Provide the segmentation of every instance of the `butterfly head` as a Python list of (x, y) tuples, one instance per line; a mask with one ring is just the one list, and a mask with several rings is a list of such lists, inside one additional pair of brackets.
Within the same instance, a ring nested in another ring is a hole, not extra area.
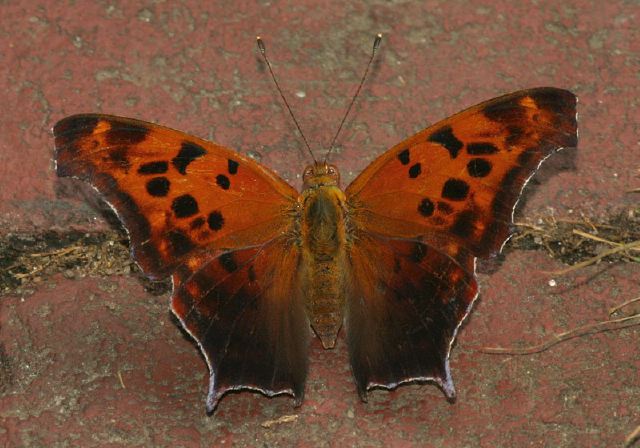
[(315, 162), (314, 164), (307, 166), (303, 172), (303, 177), (304, 189), (320, 187), (321, 186), (338, 186), (340, 178), (339, 172), (336, 166), (322, 162)]

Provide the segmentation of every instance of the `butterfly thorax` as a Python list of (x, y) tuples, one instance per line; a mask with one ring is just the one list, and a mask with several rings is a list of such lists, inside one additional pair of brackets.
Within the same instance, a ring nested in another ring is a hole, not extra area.
[(345, 299), (344, 294), (344, 266), (346, 253), (345, 208), (346, 200), (344, 192), (338, 187), (338, 175), (335, 167), (314, 165), (316, 172), (308, 174), (305, 170), (305, 188), (299, 199), (302, 210), (301, 222), (303, 265), (302, 273), (304, 285), (306, 308), (312, 327), (321, 340), (324, 348), (332, 348), (343, 321)]

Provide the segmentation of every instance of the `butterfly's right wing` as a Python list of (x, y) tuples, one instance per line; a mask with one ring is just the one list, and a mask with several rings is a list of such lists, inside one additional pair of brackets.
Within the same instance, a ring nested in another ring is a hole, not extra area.
[(347, 188), (353, 241), (350, 253), (351, 284), (347, 304), (347, 330), (352, 367), (362, 396), (372, 387), (392, 388), (403, 382), (430, 379), (439, 383), (449, 397), (454, 394), (448, 363), (449, 352), (458, 328), (470, 309), (477, 292), (474, 270), (475, 257), (487, 257), (498, 252), (509, 234), (513, 210), (523, 186), (547, 156), (563, 147), (574, 147), (577, 141), (576, 98), (570, 91), (553, 88), (537, 88), (509, 94), (472, 107), (426, 129), (390, 149), (365, 169)]
[(418, 240), (395, 239), (371, 234), (360, 234), (350, 253), (351, 282), (347, 294), (347, 335), (352, 368), (360, 396), (365, 402), (368, 390), (378, 387), (393, 389), (401, 383), (432, 380), (439, 384), (448, 397), (454, 398), (455, 391), (449, 368), (449, 351), (459, 326), (469, 311), (477, 293), (473, 258), (468, 258), (465, 265)]

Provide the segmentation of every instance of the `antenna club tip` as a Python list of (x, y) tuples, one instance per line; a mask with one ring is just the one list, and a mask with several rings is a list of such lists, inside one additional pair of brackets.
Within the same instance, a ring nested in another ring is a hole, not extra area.
[(260, 36), (256, 36), (256, 40), (259, 50), (262, 54), (265, 54), (266, 48), (265, 50), (265, 46)]
[(379, 48), (382, 38), (382, 33), (378, 33), (375, 38), (373, 46), (373, 52), (375, 53), (378, 48)]

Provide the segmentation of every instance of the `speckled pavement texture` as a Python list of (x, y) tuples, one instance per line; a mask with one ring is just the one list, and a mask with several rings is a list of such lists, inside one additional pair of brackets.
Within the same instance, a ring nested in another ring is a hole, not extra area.
[[(78, 181), (57, 179), (53, 172), (51, 126), (59, 119), (78, 112), (103, 112), (159, 122), (246, 152), (251, 151), (298, 187), (304, 161), (297, 149), (302, 145), (255, 48), (255, 35), (263, 36), (281, 83), (312, 146), (319, 151), (328, 144), (360, 78), (375, 32), (385, 34), (376, 65), (351, 116), (335, 158), (346, 184), (378, 154), (423, 127), (477, 102), (521, 88), (549, 85), (571, 89), (579, 96), (580, 146), (551, 158), (529, 186), (516, 215), (520, 220), (544, 216), (602, 218), (633, 206), (639, 197), (627, 192), (640, 186), (640, 1), (504, 1), (238, 2), (11, 1), (0, 2), (0, 233), (80, 230), (97, 233), (111, 227), (90, 204), (98, 201)], [(310, 371), (304, 404), (296, 409), (288, 397), (269, 399), (254, 393), (228, 394), (212, 417), (205, 414), (207, 366), (194, 345), (170, 315), (168, 295), (150, 296), (135, 275), (77, 279), (49, 278), (30, 295), (0, 297), (0, 446), (256, 446), (615, 447), (640, 423), (640, 327), (575, 339), (540, 354), (519, 357), (483, 355), (476, 347), (536, 343), (554, 333), (605, 318), (609, 307), (640, 295), (640, 265), (629, 263), (596, 265), (558, 278), (552, 287), (548, 272), (565, 267), (541, 251), (509, 251), (480, 274), (481, 297), (453, 348), (451, 365), (459, 398), (450, 404), (435, 385), (401, 387), (393, 392), (375, 391), (367, 404), (359, 401), (349, 369), (344, 337), (333, 351), (324, 351), (315, 339), (310, 350)]]

